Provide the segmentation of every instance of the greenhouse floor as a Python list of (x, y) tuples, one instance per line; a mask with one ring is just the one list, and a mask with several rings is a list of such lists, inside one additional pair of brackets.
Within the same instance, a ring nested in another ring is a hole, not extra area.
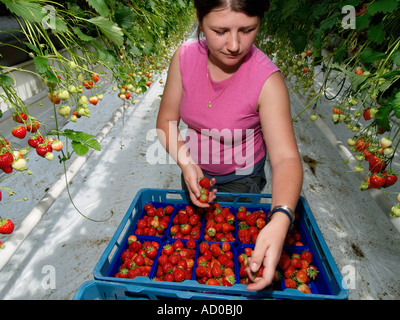
[[(12, 216), (17, 228), (10, 237), (0, 237), (6, 247), (0, 253), (0, 300), (69, 300), (84, 282), (93, 279), (93, 270), (137, 192), (143, 188), (180, 189), (180, 169), (166, 157), (166, 164), (150, 164), (156, 142), (155, 123), (163, 87), (157, 80), (144, 95), (137, 97), (136, 104), (123, 104), (111, 88), (113, 84), (105, 84), (106, 92), (102, 101), (92, 109), (91, 118), (77, 123), (67, 122), (64, 127), (83, 131), (96, 135), (101, 143), (102, 151), (96, 151), (84, 157), (71, 159), (67, 173), (69, 193), (65, 187), (65, 180), (62, 167), (55, 158), (51, 163), (30, 153), (29, 167), (35, 173), (30, 176), (16, 176), (6, 180), (7, 186), (19, 190), (26, 190), (28, 200), (1, 207), (2, 215)], [(352, 158), (348, 163), (344, 161), (349, 158), (345, 142), (338, 132), (339, 128), (331, 123), (329, 116), (311, 123), (308, 111), (303, 113), (294, 125), (304, 166), (304, 182), (302, 194), (307, 200), (330, 251), (349, 288), (349, 299), (395, 300), (400, 299), (400, 278), (398, 274), (400, 262), (400, 237), (398, 220), (389, 218), (391, 203), (380, 191), (359, 191), (360, 175), (351, 172)], [(293, 114), (300, 112), (306, 106), (302, 95), (291, 92)], [(19, 193), (13, 197), (23, 198), (25, 194)], [(268, 184), (263, 193), (270, 193)], [(94, 222), (105, 218), (107, 222)], [(164, 72), (160, 77), (167, 78)]]

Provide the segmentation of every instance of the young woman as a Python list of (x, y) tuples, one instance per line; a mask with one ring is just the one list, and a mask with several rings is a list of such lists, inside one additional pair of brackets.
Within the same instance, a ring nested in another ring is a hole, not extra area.
[[(208, 205), (199, 202), (200, 190), (199, 180), (204, 176), (209, 177), (214, 188), (210, 194), (210, 202), (216, 199), (217, 191), (247, 193), (260, 192), (265, 184), (264, 167), (267, 151), (272, 171), (272, 210), (271, 220), (259, 234), (251, 260), (249, 275), (254, 281), (246, 287), (250, 290), (261, 290), (271, 283), (282, 249), (284, 240), (294, 218), (293, 211), (297, 204), (302, 185), (303, 171), (292, 125), (288, 92), (279, 70), (264, 53), (255, 47), (254, 42), (263, 16), (269, 5), (269, 1), (255, 0), (194, 0), (197, 12), (199, 28), (205, 39), (184, 43), (175, 53), (172, 58), (157, 121), (157, 127), (160, 141), (182, 170), (183, 187), (188, 191), (193, 204), (202, 207)], [(180, 133), (179, 125), (181, 118), (188, 128), (185, 142)], [(257, 272), (262, 264), (265, 268), (262, 277), (254, 279), (251, 272)]]

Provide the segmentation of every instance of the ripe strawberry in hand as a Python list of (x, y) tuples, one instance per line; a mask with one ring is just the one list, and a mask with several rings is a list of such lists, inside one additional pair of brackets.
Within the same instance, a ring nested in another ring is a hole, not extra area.
[(7, 219), (0, 219), (0, 233), (3, 234), (11, 234), (13, 232), (14, 228), (14, 224), (11, 220)]
[(201, 179), (199, 183), (202, 188), (209, 189), (211, 187), (209, 178), (205, 177), (201, 178)]

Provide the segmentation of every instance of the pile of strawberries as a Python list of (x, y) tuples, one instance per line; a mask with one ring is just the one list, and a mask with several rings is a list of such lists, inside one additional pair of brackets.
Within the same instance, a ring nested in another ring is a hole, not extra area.
[(169, 236), (174, 239), (188, 239), (192, 237), (196, 240), (200, 238), (201, 234), (202, 221), (202, 217), (204, 212), (203, 209), (199, 208), (194, 209), (191, 205), (186, 205), (184, 209), (179, 209), (173, 218)]
[(231, 245), (227, 242), (218, 243), (217, 241), (210, 244), (207, 242), (203, 242), (199, 244), (199, 255), (196, 261), (196, 267), (195, 272), (197, 281), (201, 284), (223, 286), (231, 286), (236, 283), (236, 279), (234, 271), (234, 262), (233, 260), (234, 256)]
[(196, 247), (197, 245), (192, 236), (187, 240), (182, 241), (178, 239), (173, 242), (169, 241), (162, 248), (158, 261), (156, 273), (154, 280), (158, 281), (181, 282), (185, 280), (190, 280), (192, 276), (192, 272), (196, 253)]
[(313, 255), (309, 250), (305, 250), (301, 253), (293, 253), (290, 255), (283, 250), (278, 264), (279, 268), (282, 270), (284, 279), (285, 287), (288, 288), (298, 289), (301, 292), (310, 294), (311, 292), (310, 288), (308, 285), (311, 280), (315, 280), (318, 275), (318, 269), (312, 264), (313, 260)]
[(213, 203), (207, 210), (205, 214), (205, 218), (204, 241), (234, 242), (236, 240), (234, 235), (235, 229), (235, 216), (231, 211), (229, 207), (223, 208), (217, 203)]
[(240, 242), (246, 244), (251, 243), (255, 243), (259, 233), (264, 227), (267, 222), (267, 217), (266, 213), (262, 210), (256, 210), (252, 212), (247, 210), (243, 205), (238, 209), (236, 217), (238, 222), (238, 237)]
[(121, 258), (122, 263), (117, 274), (114, 276), (117, 278), (126, 278), (133, 279), (139, 276), (149, 276), (155, 258), (158, 252), (159, 243), (155, 241), (144, 241), (142, 244), (135, 235), (131, 235), (128, 239), (128, 243), (129, 247), (121, 253), (120, 260)]
[(137, 223), (137, 227), (134, 234), (139, 235), (153, 236), (160, 237), (164, 235), (169, 223), (170, 217), (173, 211), (174, 211), (174, 207), (169, 205), (164, 207), (160, 207), (156, 208), (152, 203), (147, 203), (144, 207), (144, 214), (141, 219), (139, 219)]

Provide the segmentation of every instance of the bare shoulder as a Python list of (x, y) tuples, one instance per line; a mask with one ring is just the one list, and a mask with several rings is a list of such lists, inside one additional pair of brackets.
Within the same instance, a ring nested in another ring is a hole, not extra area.
[(268, 108), (283, 104), (283, 105), (289, 106), (289, 95), (287, 87), (285, 82), (280, 72), (274, 72), (265, 82), (261, 90), (258, 101), (258, 111), (261, 108)]

